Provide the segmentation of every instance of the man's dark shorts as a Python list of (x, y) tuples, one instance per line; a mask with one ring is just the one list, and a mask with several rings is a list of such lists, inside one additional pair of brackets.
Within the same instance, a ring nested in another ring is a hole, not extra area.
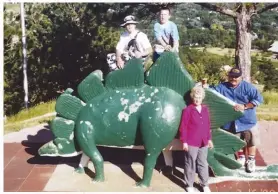
[(247, 146), (247, 147), (258, 146), (260, 143), (260, 137), (259, 133), (258, 124), (257, 124), (250, 129), (245, 131), (244, 131), (236, 133), (235, 130), (234, 125), (232, 125), (230, 129), (228, 131), (234, 134), (238, 137), (246, 142)]

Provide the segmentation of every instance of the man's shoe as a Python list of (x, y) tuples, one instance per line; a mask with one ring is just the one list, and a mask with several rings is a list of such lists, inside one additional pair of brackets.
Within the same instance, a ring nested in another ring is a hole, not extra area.
[(203, 192), (211, 192), (211, 191), (209, 187), (210, 186), (204, 186), (203, 188)]
[(244, 157), (239, 157), (237, 160), (237, 162), (241, 164), (242, 166), (243, 167), (244, 167), (246, 162), (246, 158)]
[(192, 193), (190, 192), (195, 192), (195, 191), (194, 187), (188, 187), (187, 186), (186, 191)]
[(255, 161), (255, 159), (248, 159), (246, 163), (246, 171), (250, 173), (254, 172), (256, 168)]

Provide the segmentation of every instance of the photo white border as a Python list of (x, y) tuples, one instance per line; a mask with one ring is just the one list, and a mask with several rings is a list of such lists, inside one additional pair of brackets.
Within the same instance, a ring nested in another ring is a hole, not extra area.
[[(4, 87), (3, 83), (4, 79), (3, 72), (4, 74), (4, 47), (3, 49), (4, 44), (3, 27), (4, 3), (18, 3), (22, 2), (31, 3), (63, 3), (67, 2), (68, 3), (86, 3), (90, 2), (93, 3), (136, 3), (140, 2), (141, 3), (176, 3), (193, 3), (197, 2), (204, 3), (204, 0), (190, 0), (184, 1), (186, 0), (157, 0), (153, 1), (147, 0), (142, 0), (138, 1), (134, 0), (112, 0), (106, 1), (98, 0), (100, 1), (84, 0), (80, 1), (64, 0), (35, 0), (37, 1), (31, 0), (4, 0), (0, 2), (0, 37), (2, 37), (0, 43), (0, 50), (1, 54), (0, 59), (1, 64), (0, 71), (1, 78), (0, 83), (0, 107), (3, 107), (0, 112), (0, 125), (4, 135), (4, 124), (3, 120), (4, 116), (4, 110), (3, 112), (4, 104)], [(270, 3), (277, 2), (278, 2), (278, 0), (271, 0), (273, 1), (265, 0), (252, 0), (248, 2)], [(1, 162), (0, 166), (4, 167), (3, 161), (4, 159), (4, 153), (3, 151), (4, 147), (2, 142), (1, 147), (1, 157), (2, 155)], [(222, 3), (229, 3), (244, 2), (241, 0), (226, 0), (220, 2)], [(0, 184), (0, 186), (3, 190), (1, 191), (4, 191), (4, 184), (3, 186), (4, 180), (4, 168), (1, 172), (3, 178)], [(206, 0), (205, 3), (215, 3), (220, 1)], [(93, 193), (91, 192), (70, 192), (73, 193)], [(129, 194), (131, 192), (119, 192), (121, 193), (125, 193)], [(139, 192), (141, 193), (145, 193), (147, 194), (151, 192)], [(180, 192), (170, 192), (174, 194), (179, 193)], [(115, 193), (113, 192), (101, 192), (104, 193)], [(1, 139), (3, 143), (3, 135)], [(15, 192), (8, 192), (11, 193), (17, 193)], [(164, 193), (162, 192), (155, 192), (158, 193)], [(39, 193), (37, 192), (31, 192), (34, 193)], [(98, 192), (92, 192), (95, 193), (100, 193)], [(223, 192), (218, 192), (221, 193), (225, 193)], [(261, 192), (256, 192), (259, 193), (263, 193)], [(53, 192), (49, 192), (47, 193), (51, 193)], [(58, 193), (62, 193), (64, 192), (60, 192)]]

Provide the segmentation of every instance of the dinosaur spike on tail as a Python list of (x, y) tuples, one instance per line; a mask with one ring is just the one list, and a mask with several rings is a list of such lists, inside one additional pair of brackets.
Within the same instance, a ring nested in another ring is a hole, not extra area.
[(215, 129), (213, 130), (212, 131), (212, 142), (213, 140), (215, 150), (224, 154), (233, 154), (237, 151), (239, 150), (247, 144), (242, 140), (240, 139), (236, 136), (228, 132), (221, 129)]
[(233, 107), (235, 103), (234, 103), (230, 100), (212, 89), (208, 88), (209, 89), (205, 89), (206, 96), (203, 102), (205, 104), (209, 107), (210, 113), (211, 124), (211, 128), (216, 128), (236, 119), (242, 116), (244, 114), (241, 112), (235, 111)]
[(56, 117), (51, 123), (51, 129), (53, 133), (55, 138), (53, 141), (49, 142), (43, 146), (39, 149), (39, 154), (43, 156), (58, 156), (69, 157), (78, 155), (80, 150), (75, 141), (74, 134), (74, 129), (75, 125), (74, 121), (65, 119), (60, 117)]
[(242, 167), (242, 165), (235, 160), (236, 159), (231, 158), (228, 156), (219, 152), (214, 152), (214, 156), (221, 164), (230, 169), (237, 169)]
[(106, 89), (103, 85), (102, 80), (103, 80), (102, 76), (102, 72), (100, 70), (96, 70), (90, 74), (79, 84), (77, 89), (78, 93), (82, 100), (83, 100), (86, 102), (103, 93), (107, 90)]
[[(86, 105), (85, 103), (78, 98), (67, 93), (64, 93), (57, 99), (55, 108), (57, 113), (63, 117), (71, 120), (75, 120), (81, 108)], [(71, 89), (67, 89), (68, 92)]]

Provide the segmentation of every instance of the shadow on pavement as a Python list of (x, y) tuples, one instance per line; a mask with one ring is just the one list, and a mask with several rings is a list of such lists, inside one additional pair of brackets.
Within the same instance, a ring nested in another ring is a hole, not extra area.
[[(27, 140), (21, 141), (22, 145), (26, 147), (25, 150), (29, 155), (33, 156), (26, 161), (31, 164), (48, 165), (54, 165), (65, 164), (70, 166), (74, 168), (78, 167), (81, 155), (73, 157), (55, 157), (39, 156), (38, 153), (39, 148), (54, 138), (52, 133), (49, 128), (47, 124), (44, 128), (38, 131), (36, 135), (28, 135)], [(142, 180), (132, 168), (132, 163), (137, 163), (144, 164), (145, 152), (144, 150), (140, 150), (120, 148), (115, 148), (98, 146), (99, 151), (102, 155), (104, 162), (109, 162), (119, 167), (122, 171), (136, 182)], [(165, 176), (178, 185), (184, 189), (183, 177), (183, 173), (175, 169), (173, 175), (161, 174)], [(183, 168), (183, 160), (184, 162), (183, 153), (180, 151), (173, 152), (174, 160), (174, 165)], [(158, 158), (157, 163), (154, 170), (161, 172), (161, 170), (165, 165), (164, 159), (161, 153)], [(92, 178), (94, 178), (95, 174), (91, 169), (85, 168), (85, 173)]]
[(71, 158), (59, 157), (53, 157), (39, 156), (38, 153), (39, 148), (49, 141), (53, 140), (54, 137), (52, 133), (49, 129), (49, 125), (45, 125), (43, 129), (39, 130), (36, 135), (29, 135), (27, 136), (27, 140), (22, 141), (21, 144), (26, 147), (25, 148), (26, 153), (34, 157), (29, 158), (27, 161), (30, 164), (49, 165), (68, 164), (69, 166), (76, 167), (75, 164), (78, 164), (79, 159), (80, 161), (80, 156), (70, 157)]

